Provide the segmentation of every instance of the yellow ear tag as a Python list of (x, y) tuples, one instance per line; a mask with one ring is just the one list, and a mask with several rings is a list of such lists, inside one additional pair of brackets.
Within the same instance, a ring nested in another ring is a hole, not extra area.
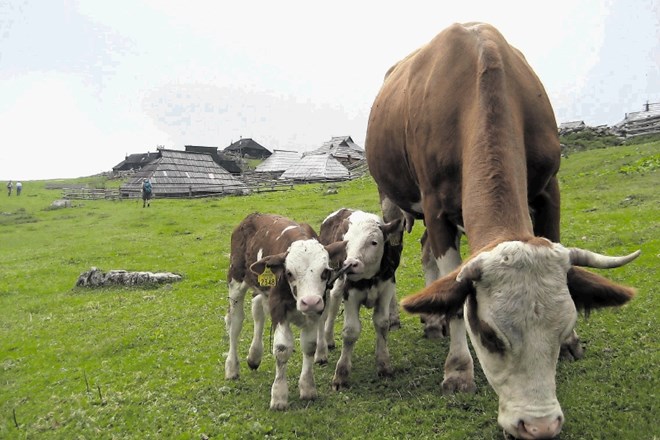
[(272, 272), (270, 268), (266, 267), (263, 273), (259, 275), (258, 274), (257, 280), (258, 278), (258, 284), (263, 287), (268, 287), (275, 286), (276, 282), (276, 277), (274, 273)]

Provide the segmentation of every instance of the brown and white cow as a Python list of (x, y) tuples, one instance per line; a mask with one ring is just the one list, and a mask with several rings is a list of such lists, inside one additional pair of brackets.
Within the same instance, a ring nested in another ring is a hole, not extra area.
[(276, 375), (272, 386), (270, 408), (274, 410), (286, 410), (288, 403), (288, 389), (286, 377), (286, 366), (294, 348), (294, 339), (290, 324), (300, 326), (300, 341), (303, 354), (302, 370), (299, 381), (300, 399), (313, 399), (318, 397), (313, 375), (313, 367), (318, 329), (322, 319), (328, 282), (332, 274), (331, 265), (334, 259), (342, 260), (345, 250), (345, 243), (335, 243), (325, 246), (319, 242), (317, 234), (308, 224), (295, 222), (282, 216), (267, 214), (254, 213), (247, 216), (232, 233), (230, 264), (228, 279), (230, 309), (225, 319), (230, 339), (229, 353), (225, 365), (225, 379), (235, 379), (239, 377), (238, 341), (244, 318), (243, 304), (247, 290), (252, 289), (255, 295), (252, 301), (252, 313), (254, 320), (254, 333), (247, 360), (250, 368), (255, 369), (261, 364), (263, 349), (263, 332), (266, 315), (270, 314), (274, 331), (273, 355), (276, 361)]
[(391, 301), (395, 298), (395, 273), (400, 257), (400, 248), (398, 244), (401, 232), (399, 219), (385, 224), (378, 215), (358, 210), (343, 208), (332, 213), (322, 222), (319, 233), (321, 242), (325, 244), (344, 241), (346, 245), (346, 254), (342, 269), (343, 275), (335, 281), (328, 300), (328, 310), (324, 328), (319, 328), (317, 362), (327, 361), (327, 352), (322, 351), (326, 346), (334, 347), (334, 323), (343, 297), (344, 311), (344, 323), (342, 333), (342, 351), (336, 367), (332, 385), (336, 391), (346, 386), (352, 366), (352, 356), (355, 344), (361, 332), (361, 324), (359, 314), (361, 306), (374, 309), (372, 318), (376, 335), (375, 355), (378, 375), (390, 376), (392, 372), (387, 341), (390, 324), (389, 314)]
[[(449, 314), (451, 343), (445, 366), (444, 392), (475, 390), (473, 366), (466, 339), (466, 327), (485, 375), (499, 397), (498, 423), (509, 433), (522, 439), (549, 438), (558, 435), (565, 420), (555, 392), (556, 365), (561, 343), (572, 337), (577, 315), (576, 310), (620, 305), (632, 298), (634, 291), (574, 266), (607, 268), (621, 266), (636, 258), (639, 251), (625, 257), (606, 257), (584, 250), (564, 248), (559, 242), (559, 189), (556, 175), (560, 164), (560, 150), (554, 113), (541, 83), (520, 52), (509, 45), (496, 29), (487, 24), (471, 23), (451, 26), (389, 70), (370, 113), (365, 149), (370, 170), (383, 196), (410, 214), (424, 219), (430, 245), (441, 277), (417, 294), (401, 301), (407, 312)], [(467, 236), (472, 257), (462, 266), (458, 238), (463, 230)]]

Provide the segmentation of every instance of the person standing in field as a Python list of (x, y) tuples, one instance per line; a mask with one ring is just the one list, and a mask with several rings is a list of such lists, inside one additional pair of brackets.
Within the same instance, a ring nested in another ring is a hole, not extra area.
[(8, 196), (11, 196), (11, 194), (13, 186), (11, 179), (7, 184)]
[(16, 184), (16, 195), (19, 196), (21, 195), (22, 188), (22, 184), (19, 180)]
[(145, 178), (143, 181), (142, 185), (142, 189), (143, 209), (146, 205), (146, 207), (150, 207), (150, 199), (152, 198), (153, 190), (152, 185), (149, 179)]

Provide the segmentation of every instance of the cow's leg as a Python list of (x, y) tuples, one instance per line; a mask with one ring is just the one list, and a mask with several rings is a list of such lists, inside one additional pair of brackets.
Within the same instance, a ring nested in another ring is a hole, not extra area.
[[(469, 351), (465, 324), (463, 317), (458, 315), (449, 317), (450, 349), (444, 367), (444, 378), (442, 386), (444, 393), (461, 392), (472, 392), (477, 389), (474, 380), (474, 370), (473, 361)], [(424, 209), (429, 241), (431, 245), (433, 254), (437, 256), (436, 262), (440, 277), (447, 275), (461, 264), (460, 247), (460, 233), (457, 227), (450, 222), (432, 206), (425, 206)]]
[(301, 348), (303, 355), (302, 369), (298, 384), (299, 386), (300, 398), (304, 400), (311, 400), (317, 398), (317, 391), (314, 379), (313, 370), (314, 358), (317, 346), (317, 335), (322, 325), (322, 319), (317, 319), (312, 322), (306, 323), (301, 329), (300, 336)]
[[(531, 211), (534, 213), (533, 217), (534, 231), (535, 235), (544, 237), (555, 243), (560, 243), (560, 195), (558, 183), (555, 176), (550, 181), (545, 191), (538, 195), (530, 204)], [(566, 360), (575, 360), (580, 359), (584, 356), (584, 351), (581, 345), (579, 337), (574, 329), (572, 334), (562, 343), (559, 358)]]
[(249, 367), (254, 370), (260, 366), (263, 354), (263, 335), (266, 318), (268, 311), (268, 302), (266, 296), (259, 294), (252, 299), (252, 314), (254, 322), (253, 337), (248, 356), (247, 361)]
[(276, 362), (276, 368), (275, 379), (272, 385), (270, 408), (272, 410), (283, 410), (287, 408), (288, 404), (287, 366), (287, 363), (293, 351), (294, 338), (290, 326), (288, 322), (277, 323), (274, 334), (273, 354)]
[[(425, 286), (429, 286), (440, 277), (440, 269), (432, 251), (430, 242), (428, 239), (428, 233), (426, 230), (421, 238), (422, 262), (422, 267), (424, 271), (425, 281)], [(419, 317), (424, 326), (424, 337), (430, 339), (438, 339), (448, 335), (448, 320), (445, 315), (431, 314), (424, 314)]]
[(342, 301), (343, 288), (344, 284), (341, 280), (337, 280), (334, 285), (329, 294), (327, 303), (323, 314), (321, 323), (318, 328), (317, 347), (316, 345), (315, 363), (323, 365), (328, 363), (328, 349), (335, 349), (334, 328), (340, 305)]
[(364, 292), (357, 290), (351, 290), (347, 298), (344, 302), (344, 324), (342, 332), (343, 343), (340, 357), (337, 363), (332, 384), (333, 390), (339, 390), (347, 386), (349, 376), (352, 366), (352, 354), (355, 344), (359, 337), (361, 330), (361, 323), (359, 317), (359, 312), (360, 306), (365, 296)]
[(229, 311), (225, 317), (225, 321), (229, 338), (229, 352), (225, 364), (225, 379), (237, 379), (239, 376), (238, 341), (244, 319), (244, 300), (247, 289), (247, 284), (233, 279), (228, 283), (229, 291)]
[(380, 293), (374, 308), (373, 320), (376, 336), (376, 362), (378, 374), (382, 376), (391, 376), (393, 372), (390, 362), (390, 357), (387, 343), (387, 339), (390, 327), (389, 320), (389, 309), (392, 299), (395, 295), (395, 283), (391, 280), (387, 280), (382, 284)]
[[(404, 215), (403, 211), (388, 198), (381, 193), (380, 196), (381, 204), (381, 208), (383, 216), (383, 221), (387, 223), (396, 219), (402, 219), (404, 222), (404, 229), (410, 232), (412, 228), (414, 220), (412, 216), (408, 216)], [(389, 323), (391, 330), (399, 329), (401, 326), (399, 305), (397, 301), (396, 292), (391, 299), (389, 310)], [(397, 246), (400, 253), (402, 252), (403, 246), (403, 230), (402, 230), (398, 239), (398, 244), (392, 244), (393, 246)]]

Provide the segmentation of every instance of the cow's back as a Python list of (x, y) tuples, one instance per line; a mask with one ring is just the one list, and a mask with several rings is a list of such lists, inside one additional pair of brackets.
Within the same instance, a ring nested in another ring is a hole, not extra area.
[[(381, 191), (406, 211), (421, 214), (421, 194), (436, 193), (445, 211), (453, 211), (459, 224), (462, 205), (462, 175), (467, 172), (463, 167), (469, 156), (479, 157), (485, 144), (496, 144), (507, 155), (504, 160), (526, 160), (528, 169), (534, 169), (527, 182), (530, 193), (541, 191), (558, 169), (560, 153), (554, 114), (542, 85), (519, 51), (509, 45), (497, 30), (486, 24), (454, 24), (427, 44), (390, 69), (371, 110), (365, 148), (369, 168)], [(518, 179), (528, 180), (524, 166)]]

